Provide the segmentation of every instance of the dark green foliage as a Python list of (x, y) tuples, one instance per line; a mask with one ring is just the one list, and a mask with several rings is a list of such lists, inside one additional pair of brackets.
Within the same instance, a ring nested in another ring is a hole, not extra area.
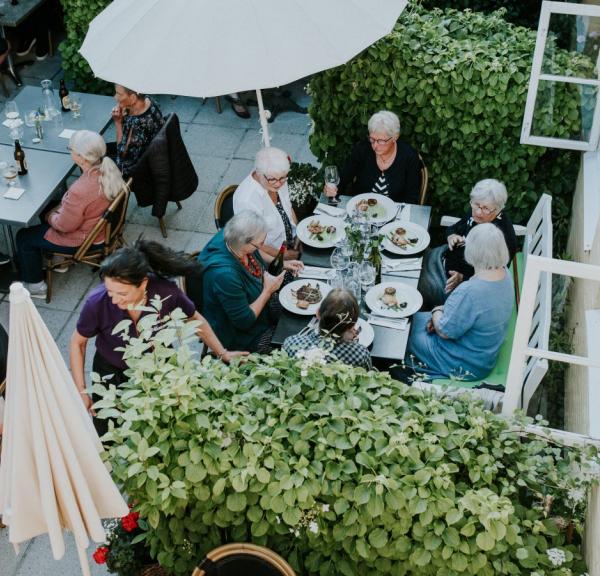
[(59, 46), (65, 78), (69, 81), (76, 90), (97, 93), (111, 93), (112, 85), (102, 80), (95, 78), (88, 64), (78, 51), (82, 44), (88, 29), (89, 24), (93, 18), (109, 4), (112, 0), (61, 0), (64, 13), (64, 21), (67, 37)]
[[(578, 166), (578, 154), (560, 150), (547, 150), (541, 147), (520, 145), (519, 140), (536, 35), (533, 31), (507, 24), (501, 11), (488, 15), (476, 12), (430, 11), (410, 6), (402, 15), (393, 32), (347, 64), (314, 76), (310, 83), (310, 92), (313, 98), (310, 113), (315, 125), (310, 140), (312, 151), (324, 162), (341, 164), (354, 143), (366, 135), (367, 119), (377, 110), (390, 108), (400, 116), (402, 128), (402, 137), (421, 152), (430, 172), (429, 201), (437, 214), (462, 215), (468, 205), (468, 194), (473, 185), (482, 178), (496, 178), (505, 182), (509, 193), (508, 209), (515, 222), (526, 221), (542, 192), (553, 194), (553, 217), (558, 243), (564, 241)], [(554, 112), (551, 125), (546, 117), (536, 116), (535, 121), (544, 123), (548, 135), (560, 136), (581, 130), (577, 111), (580, 100), (573, 97), (568, 86), (558, 85), (554, 93)], [(594, 65), (586, 58), (555, 49), (553, 66), (588, 74)]]

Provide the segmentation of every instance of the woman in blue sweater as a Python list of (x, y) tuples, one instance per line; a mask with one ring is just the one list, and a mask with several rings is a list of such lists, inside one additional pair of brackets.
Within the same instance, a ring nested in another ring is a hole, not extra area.
[[(243, 211), (236, 214), (226, 225), (224, 229), (217, 233), (200, 253), (199, 258), (203, 266), (203, 314), (225, 347), (236, 350), (239, 345), (245, 350), (269, 353), (271, 338), (277, 319), (278, 301), (272, 296), (280, 289), (285, 273), (274, 278), (265, 270), (270, 257), (259, 251), (266, 238), (266, 225), (263, 219), (254, 212)], [(296, 272), (302, 268), (302, 262), (289, 260), (284, 262), (284, 268)]]

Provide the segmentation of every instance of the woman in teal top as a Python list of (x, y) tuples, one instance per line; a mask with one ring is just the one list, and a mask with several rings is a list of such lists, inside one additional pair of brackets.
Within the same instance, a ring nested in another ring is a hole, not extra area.
[[(225, 228), (216, 234), (200, 253), (199, 258), (203, 266), (203, 314), (225, 347), (231, 349), (240, 349), (256, 352), (269, 352), (271, 338), (277, 319), (272, 309), (278, 303), (272, 296), (280, 289), (285, 273), (273, 278), (266, 270), (266, 264), (273, 258), (259, 251), (266, 238), (266, 225), (263, 219), (254, 212), (243, 211), (238, 213), (226, 224)], [(302, 268), (302, 264), (294, 259), (284, 262), (284, 268), (294, 272)]]
[(418, 373), (423, 373), (433, 378), (455, 377), (467, 381), (478, 380), (488, 375), (495, 365), (499, 351), (506, 335), (514, 301), (514, 287), (505, 266), (508, 259), (508, 251), (503, 233), (494, 224), (486, 223), (472, 228), (466, 239), (465, 260), (475, 268), (475, 274), (469, 280), (460, 284), (450, 295), (443, 306), (436, 307), (430, 312), (419, 312), (414, 317), (407, 352), (408, 364)]

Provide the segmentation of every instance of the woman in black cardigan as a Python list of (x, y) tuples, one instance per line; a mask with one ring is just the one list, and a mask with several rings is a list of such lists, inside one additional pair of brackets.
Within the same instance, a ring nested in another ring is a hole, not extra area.
[(339, 192), (353, 195), (372, 192), (388, 196), (396, 202), (419, 203), (421, 162), (417, 153), (409, 144), (398, 140), (400, 133), (400, 123), (397, 115), (389, 111), (380, 111), (369, 118), (368, 127), (369, 135), (368, 140), (360, 142), (354, 146), (350, 156), (341, 170), (339, 187), (324, 188), (327, 196), (335, 196)]

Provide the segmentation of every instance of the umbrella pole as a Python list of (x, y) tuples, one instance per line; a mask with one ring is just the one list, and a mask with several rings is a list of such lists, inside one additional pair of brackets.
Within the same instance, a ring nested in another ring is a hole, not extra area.
[(265, 147), (270, 147), (270, 142), (267, 119), (262, 98), (262, 94), (260, 89), (256, 89), (256, 93), (258, 105), (260, 122), (263, 132), (263, 142)]

